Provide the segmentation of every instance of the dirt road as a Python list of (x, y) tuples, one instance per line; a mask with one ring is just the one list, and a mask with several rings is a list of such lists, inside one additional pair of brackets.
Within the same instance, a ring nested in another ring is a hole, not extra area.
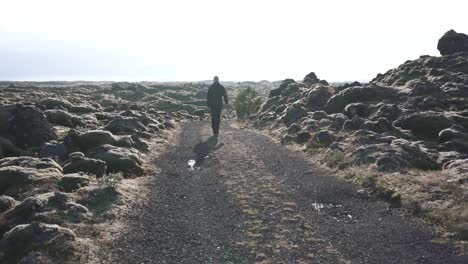
[[(212, 138), (208, 122), (195, 122), (183, 125), (178, 144), (167, 154), (154, 161), (161, 167), (161, 172), (152, 178), (152, 192), (146, 205), (141, 208), (136, 208), (128, 218), (130, 228), (115, 240), (113, 248), (114, 263), (349, 263), (468, 263), (467, 256), (457, 256), (455, 249), (449, 245), (432, 242), (432, 233), (428, 228), (394, 210), (388, 210), (386, 203), (360, 195), (352, 185), (322, 173), (306, 160), (301, 153), (292, 152), (257, 132), (238, 129), (224, 121), (219, 139)], [(196, 163), (193, 170), (186, 164), (193, 159)]]

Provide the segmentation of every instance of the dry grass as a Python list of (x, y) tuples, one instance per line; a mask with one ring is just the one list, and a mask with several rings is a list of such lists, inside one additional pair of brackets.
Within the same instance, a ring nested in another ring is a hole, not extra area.
[(343, 169), (347, 167), (351, 166), (351, 159), (343, 152), (339, 150), (329, 150), (324, 153), (322, 159), (321, 157), (322, 162), (326, 164), (328, 167), (333, 168)]
[(409, 214), (419, 217), (427, 223), (433, 225), (437, 233), (439, 239), (450, 239), (455, 241), (464, 251), (468, 250), (468, 206), (468, 185), (463, 186), (456, 183), (447, 183), (447, 173), (444, 171), (432, 171), (410, 170), (405, 172), (387, 173), (382, 173), (376, 172), (368, 166), (351, 166), (344, 169), (330, 169), (336, 175), (341, 178), (351, 181), (386, 201), (393, 207), (400, 207)]

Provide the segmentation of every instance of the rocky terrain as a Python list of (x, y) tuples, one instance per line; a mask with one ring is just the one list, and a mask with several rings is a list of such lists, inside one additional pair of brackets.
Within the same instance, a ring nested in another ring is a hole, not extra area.
[[(0, 82), (0, 263), (88, 263), (90, 254), (104, 225), (126, 210), (118, 208), (133, 206), (129, 201), (140, 195), (136, 180), (157, 171), (158, 164), (152, 164), (152, 157), (167, 149), (172, 149), (170, 138), (179, 127), (179, 123), (207, 118), (206, 92), (211, 81), (190, 83), (64, 82)], [(437, 47), (443, 56), (422, 56), (376, 77), (368, 83), (355, 82), (338, 85), (319, 79), (313, 71), (299, 81), (288, 79), (281, 82), (224, 82), (232, 101), (240, 89), (252, 87), (266, 99), (253, 119), (254, 127), (268, 131), (283, 143), (304, 150), (317, 162), (363, 187), (361, 193), (369, 192), (388, 201), (390, 206), (403, 208), (444, 228), (441, 236), (468, 241), (468, 37), (451, 30), (441, 37)], [(225, 118), (236, 116), (230, 105), (225, 113)]]
[[(87, 263), (82, 254), (89, 250), (89, 227), (111, 219), (111, 209), (117, 204), (122, 205), (128, 198), (118, 187), (122, 179), (132, 179), (152, 171), (154, 165), (147, 162), (147, 157), (156, 155), (154, 146), (163, 144), (179, 122), (202, 119), (206, 111), (206, 91), (210, 82), (188, 83), (42, 82), (0, 82), (0, 263), (7, 263)], [(256, 83), (226, 83), (231, 94), (243, 86), (254, 85), (265, 94), (272, 84), (268, 82)]]
[(415, 214), (425, 216), (434, 222), (443, 224), (449, 231), (446, 235), (468, 240), (468, 54), (466, 36), (452, 30), (446, 33), (439, 41), (438, 47), (443, 57), (425, 56), (406, 62), (394, 69), (378, 75), (369, 83), (363, 84), (356, 82), (334, 87), (310, 72), (301, 82), (286, 78), (277, 88), (272, 90), (254, 120), (256, 127), (266, 129), (283, 142), (301, 146), (319, 162), (361, 185), (368, 188), (377, 195), (389, 200), (393, 206), (404, 206)]

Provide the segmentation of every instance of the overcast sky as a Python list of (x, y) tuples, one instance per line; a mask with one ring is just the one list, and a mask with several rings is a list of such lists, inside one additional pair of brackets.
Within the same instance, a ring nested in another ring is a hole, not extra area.
[(124, 1), (114, 0), (0, 0), (0, 80), (120, 80), (139, 81), (146, 80), (167, 81), (171, 80), (190, 81), (211, 79), (213, 75), (219, 75), (221, 80), (280, 80), (288, 77), (299, 79), (313, 70), (322, 80), (335, 81), (371, 80), (376, 74), (395, 67), (409, 59), (414, 59), (424, 54), (439, 55), (436, 46), (441, 35), (451, 28), (468, 34), (468, 0), (421, 1), (413, 0), (326, 0), (321, 1), (303, 0), (179, 0), (153, 1), (133, 0)]

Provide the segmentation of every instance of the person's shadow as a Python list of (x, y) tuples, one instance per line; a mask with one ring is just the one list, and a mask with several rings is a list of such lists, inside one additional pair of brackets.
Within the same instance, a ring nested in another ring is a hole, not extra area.
[(195, 167), (200, 167), (203, 163), (206, 158), (208, 158), (209, 154), (220, 148), (225, 144), (222, 144), (222, 143), (218, 145), (218, 137), (216, 136), (211, 136), (211, 137), (206, 140), (206, 141), (198, 143), (194, 148), (194, 153), (196, 154), (195, 161)]

